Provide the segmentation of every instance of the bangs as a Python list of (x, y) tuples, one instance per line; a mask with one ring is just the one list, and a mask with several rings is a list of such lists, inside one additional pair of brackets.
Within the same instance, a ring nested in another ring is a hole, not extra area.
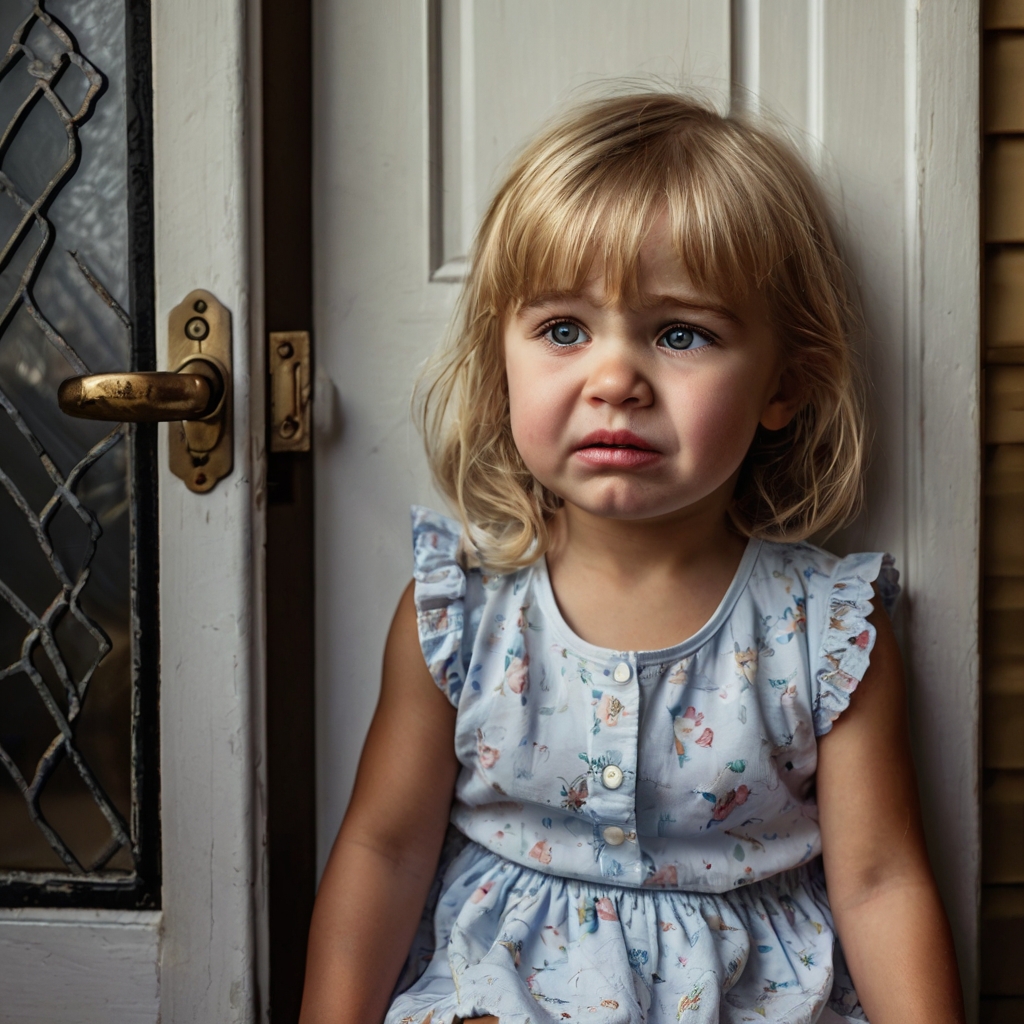
[(744, 297), (751, 287), (759, 290), (814, 229), (805, 212), (793, 208), (794, 181), (780, 181), (777, 161), (770, 172), (750, 160), (749, 138), (741, 148), (720, 125), (715, 134), (700, 130), (701, 125), (675, 125), (673, 131), (653, 134), (638, 130), (628, 146), (621, 143), (609, 153), (608, 138), (595, 140), (590, 152), (539, 145), (526, 154), (529, 166), (513, 169), (510, 187), (498, 196), (482, 229), (476, 263), (478, 295), (497, 317), (548, 294), (579, 294), (595, 272), (602, 277), (606, 298), (636, 308), (642, 306), (640, 251), (652, 228), (666, 215), (676, 255), (694, 285), (708, 297), (724, 302)]

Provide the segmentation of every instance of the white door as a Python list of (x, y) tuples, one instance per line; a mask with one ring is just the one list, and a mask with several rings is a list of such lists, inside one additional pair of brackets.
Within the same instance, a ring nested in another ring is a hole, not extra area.
[[(34, 1022), (248, 1021), (256, 1016), (258, 926), (263, 917), (259, 800), (262, 595), (261, 586), (262, 384), (254, 261), (258, 233), (251, 222), (253, 115), (258, 110), (244, 0), (6, 0), (0, 5), (1, 55), (13, 43), (0, 73), (0, 390), (8, 400), (0, 417), (0, 573), (1, 701), (4, 707), (0, 842), (0, 1020)], [(175, 450), (176, 424), (133, 428), (62, 418), (55, 391), (62, 378), (101, 371), (177, 368), (186, 342), (205, 354), (219, 337), (227, 341), (218, 357), (231, 368), (225, 444), (212, 451), (200, 426)]]
[(513, 150), (559, 104), (609, 76), (697, 90), (724, 111), (731, 103), (760, 109), (790, 131), (826, 181), (865, 305), (876, 436), (867, 511), (833, 546), (893, 551), (907, 584), (902, 626), (912, 685), (917, 753), (933, 857), (955, 932), (967, 993), (976, 992), (975, 934), (979, 863), (977, 798), (978, 254), (978, 4), (880, 0), (558, 0), (314, 0), (316, 355), (340, 394), (339, 428), (319, 440), (316, 468), (319, 851), (322, 865), (347, 802), (362, 740), (376, 698), (381, 651), (392, 611), (411, 570), (408, 507), (414, 501), (436, 505), (407, 407), (417, 367), (441, 337), (476, 221)]

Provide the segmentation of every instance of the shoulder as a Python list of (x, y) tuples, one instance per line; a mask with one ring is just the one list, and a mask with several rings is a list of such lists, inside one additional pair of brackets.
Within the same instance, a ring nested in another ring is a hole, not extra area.
[(891, 614), (900, 590), (893, 557), (881, 552), (859, 552), (840, 557), (807, 543), (765, 544), (761, 579), (778, 574), (801, 596), (798, 600), (805, 619), (808, 658), (812, 674), (812, 695), (816, 734), (820, 736), (830, 731), (835, 720), (847, 709), (852, 694), (864, 677), (872, 660), (879, 634), (878, 623), (882, 619), (882, 642), (876, 658), (885, 660), (893, 643), (886, 613)]
[(413, 570), (413, 601), (420, 646), (431, 674), (453, 704), (457, 704), (465, 681), (466, 669), (485, 603), (507, 588), (504, 584), (513, 578), (484, 573), (462, 526), (458, 521), (423, 506), (412, 506)]
[(816, 602), (844, 604), (856, 603), (864, 599), (872, 601), (876, 593), (886, 611), (891, 615), (900, 592), (899, 575), (892, 556), (883, 552), (860, 552), (839, 556), (808, 542), (779, 542), (763, 541), (751, 579), (755, 588), (799, 593), (804, 599), (810, 598)]

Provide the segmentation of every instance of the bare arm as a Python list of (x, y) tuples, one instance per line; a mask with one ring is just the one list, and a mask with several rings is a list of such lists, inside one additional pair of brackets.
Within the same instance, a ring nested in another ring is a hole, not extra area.
[(415, 932), (434, 873), (446, 829), (458, 763), (454, 753), (455, 711), (428, 673), (418, 641), (412, 583), (400, 599), (385, 650), (381, 695), (360, 761), (353, 795), (321, 881), (312, 918), (300, 1024), (370, 1024), (381, 1020)]
[(878, 631), (870, 667), (847, 709), (820, 742), (817, 783), (826, 881), (836, 925), (858, 995), (872, 1024), (960, 1024), (964, 1019), (963, 1002), (950, 930), (928, 862), (920, 814), (915, 774), (910, 754), (905, 691), (901, 658), (888, 618), (878, 610), (869, 618)]

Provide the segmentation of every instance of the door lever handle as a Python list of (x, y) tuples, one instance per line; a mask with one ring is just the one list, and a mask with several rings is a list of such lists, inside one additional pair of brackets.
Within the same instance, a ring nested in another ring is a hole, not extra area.
[(139, 372), (109, 373), (75, 377), (65, 380), (58, 388), (58, 405), (65, 414), (81, 418), (125, 422), (149, 422), (199, 420), (216, 414), (224, 393), (224, 377), (218, 367), (208, 359), (195, 358), (186, 363), (178, 372)]
[(170, 421), (168, 436), (169, 469), (193, 492), (207, 492), (231, 472), (233, 464), (232, 351), (230, 312), (208, 291), (196, 288), (168, 314), (167, 359), (172, 371), (108, 373), (67, 378), (58, 388), (58, 405), (65, 414), (82, 418), (137, 423)]

